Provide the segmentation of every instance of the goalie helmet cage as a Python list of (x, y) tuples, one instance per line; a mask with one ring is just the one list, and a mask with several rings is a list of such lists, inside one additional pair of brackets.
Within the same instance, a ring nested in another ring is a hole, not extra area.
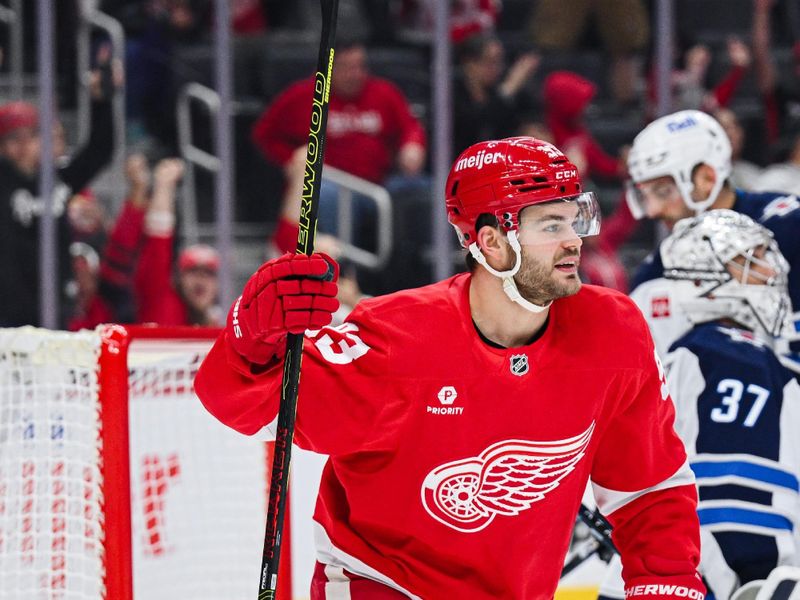
[[(111, 325), (76, 334), (32, 328), (0, 329), (0, 600), (156, 600), (190, 596), (194, 600), (254, 598), (265, 517), (272, 444), (257, 442), (223, 426), (205, 411), (193, 391), (193, 377), (219, 330), (191, 328), (126, 327)], [(291, 598), (290, 563), (281, 567), (280, 597)]]

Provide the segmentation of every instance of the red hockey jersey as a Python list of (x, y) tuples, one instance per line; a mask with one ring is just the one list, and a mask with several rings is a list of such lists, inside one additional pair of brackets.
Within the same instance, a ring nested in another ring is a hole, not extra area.
[[(307, 333), (300, 386), (295, 442), (302, 447), (331, 455), (323, 474), (315, 516), (319, 561), (383, 582), (413, 598), (508, 599), (553, 598), (578, 507), (590, 476), (599, 505), (615, 526), (614, 538), (623, 556), (626, 581), (693, 575), (700, 555), (695, 490), (683, 447), (672, 428), (674, 413), (647, 328), (636, 306), (620, 293), (585, 285), (577, 295), (554, 301), (545, 333), (525, 347), (501, 349), (485, 344), (472, 324), (468, 296), (470, 275), (462, 274), (431, 286), (362, 301), (343, 325)], [(231, 348), (224, 332), (197, 373), (196, 390), (207, 409), (223, 422), (247, 435), (275, 429), (282, 367), (278, 364), (258, 373)]]

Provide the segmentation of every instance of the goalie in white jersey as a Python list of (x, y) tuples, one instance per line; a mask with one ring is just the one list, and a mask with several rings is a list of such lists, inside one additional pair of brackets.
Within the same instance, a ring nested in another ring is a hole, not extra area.
[[(677, 223), (672, 234), (662, 242), (660, 253), (671, 294), (693, 326), (672, 345), (665, 361), (670, 394), (676, 406), (676, 430), (684, 443), (699, 490), (698, 513), (701, 525), (701, 573), (716, 600), (729, 599), (733, 592), (747, 582), (763, 579), (778, 565), (800, 566), (800, 483), (800, 444), (796, 435), (800, 427), (800, 384), (778, 359), (771, 346), (774, 334), (783, 327), (791, 308), (786, 286), (789, 267), (769, 231), (746, 216), (729, 210), (716, 210)], [(601, 598), (623, 598), (617, 557), (601, 590)]]

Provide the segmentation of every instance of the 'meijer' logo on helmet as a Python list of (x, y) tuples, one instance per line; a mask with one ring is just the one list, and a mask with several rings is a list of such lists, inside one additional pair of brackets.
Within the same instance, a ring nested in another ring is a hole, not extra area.
[(476, 167), (478, 170), (483, 168), (484, 165), (498, 162), (503, 159), (503, 154), (500, 152), (486, 152), (485, 150), (481, 150), (475, 155), (459, 159), (456, 164), (455, 171), (458, 172), (466, 168)]

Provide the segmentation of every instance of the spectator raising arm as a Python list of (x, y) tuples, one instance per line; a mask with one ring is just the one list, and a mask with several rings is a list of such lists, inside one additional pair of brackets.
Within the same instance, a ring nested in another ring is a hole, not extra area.
[(98, 66), (90, 75), (91, 111), (90, 131), (88, 140), (67, 164), (58, 171), (59, 178), (75, 192), (80, 191), (109, 163), (113, 154), (115, 140), (119, 133), (114, 128), (114, 121), (112, 117), (112, 98), (122, 81), (121, 68), (111, 58), (109, 48), (103, 47), (97, 56)]
[(164, 325), (185, 325), (187, 320), (186, 311), (175, 290), (172, 278), (173, 252), (175, 229), (175, 197), (178, 184), (183, 174), (183, 162), (178, 159), (166, 159), (159, 162), (154, 171), (152, 197), (144, 219), (144, 236), (142, 248), (135, 274), (135, 286), (137, 306), (137, 321), (142, 322), (152, 322)]

